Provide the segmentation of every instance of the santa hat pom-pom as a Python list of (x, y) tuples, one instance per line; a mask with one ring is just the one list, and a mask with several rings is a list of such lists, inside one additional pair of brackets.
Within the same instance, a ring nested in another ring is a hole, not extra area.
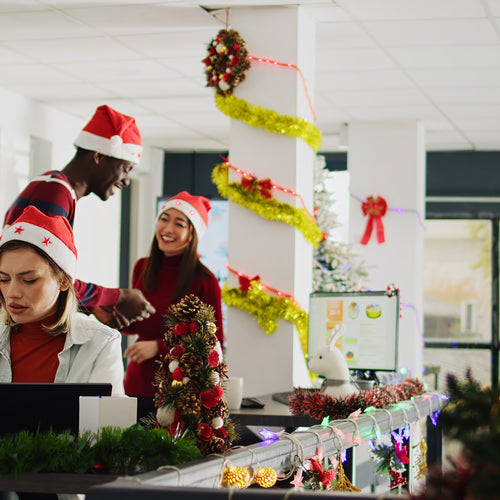
[(168, 364), (170, 373), (173, 373), (179, 366), (179, 361), (177, 360), (173, 360)]
[(169, 405), (158, 408), (156, 416), (158, 422), (162, 427), (166, 427), (171, 424), (174, 420), (175, 412), (175, 408)]

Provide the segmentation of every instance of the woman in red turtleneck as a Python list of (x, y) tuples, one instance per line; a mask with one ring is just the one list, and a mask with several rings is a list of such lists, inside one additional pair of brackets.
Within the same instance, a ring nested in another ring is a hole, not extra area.
[(167, 352), (164, 342), (165, 329), (163, 319), (170, 305), (177, 303), (185, 295), (194, 294), (204, 302), (214, 307), (218, 338), (222, 346), (223, 340), (221, 301), (221, 291), (216, 277), (200, 262), (197, 252), (198, 240), (202, 237), (208, 226), (208, 213), (211, 207), (208, 199), (183, 191), (165, 202), (159, 214), (149, 257), (140, 259), (135, 264), (132, 276), (132, 287), (141, 290), (156, 310), (155, 314), (148, 319), (135, 323), (121, 333), (138, 334), (138, 340), (124, 351), (124, 356), (129, 359), (125, 379), (125, 390), (127, 395), (138, 397), (139, 417), (144, 416), (154, 409), (152, 399), (156, 391), (153, 381), (158, 368), (157, 360)]

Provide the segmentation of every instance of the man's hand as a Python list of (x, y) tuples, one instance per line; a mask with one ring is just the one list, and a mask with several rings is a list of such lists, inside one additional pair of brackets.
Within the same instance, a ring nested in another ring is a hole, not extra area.
[(128, 347), (123, 354), (124, 358), (128, 358), (136, 363), (140, 363), (148, 359), (154, 358), (159, 352), (158, 345), (156, 339), (151, 341), (139, 341), (135, 342), (132, 346)]
[(124, 316), (120, 313), (112, 306), (95, 306), (91, 308), (91, 312), (99, 321), (108, 326), (115, 329), (120, 330), (130, 325), (130, 321)]
[(156, 312), (154, 307), (149, 303), (140, 290), (136, 289), (120, 289), (120, 296), (115, 308), (116, 312), (126, 319), (130, 323), (137, 321), (141, 321), (148, 318)]

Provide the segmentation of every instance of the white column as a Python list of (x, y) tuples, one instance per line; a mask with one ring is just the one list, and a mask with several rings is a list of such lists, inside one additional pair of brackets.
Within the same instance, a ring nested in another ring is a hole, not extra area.
[[(425, 215), (425, 148), (423, 128), (417, 122), (355, 122), (349, 124), (349, 140), (348, 169), (350, 173), (351, 194), (350, 215), (350, 240), (359, 249), (369, 268), (369, 288), (383, 291), (391, 282), (400, 289), (400, 298), (404, 306), (400, 320), (398, 355), (399, 367), (408, 369), (411, 375), (418, 377), (422, 374), (423, 340), (423, 282), (423, 219)], [(367, 246), (359, 244), (364, 231), (367, 219), (363, 216), (360, 202), (357, 198), (365, 199), (369, 196), (381, 196), (386, 199), (389, 209), (383, 220), (386, 243), (378, 244), (374, 232)], [(403, 209), (400, 213), (390, 209)]]
[[(265, 219), (245, 208), (230, 202), (228, 260), (231, 267), (250, 276), (259, 275), (263, 283), (294, 296), (301, 308), (307, 311), (312, 272), (312, 247), (298, 230), (284, 223)], [(251, 315), (236, 308), (229, 308), (227, 322), (227, 337), (226, 360), (231, 375), (244, 377), (244, 395), (251, 396), (290, 390), (295, 385), (309, 385), (310, 381), (294, 323), (279, 319), (276, 331), (268, 336)], [(238, 8), (231, 11), (232, 28), (238, 31), (244, 40), (250, 55), (298, 65), (306, 77), (309, 93), (313, 90), (312, 74), (314, 69), (315, 23), (300, 7), (273, 7), (269, 8)], [(230, 162), (245, 171), (255, 174), (259, 179), (270, 178), (277, 185), (295, 190), (301, 195), (312, 212), (312, 173), (314, 153), (306, 143), (299, 139), (278, 135), (232, 119), (230, 141)], [(313, 120), (301, 79), (297, 71), (290, 68), (265, 65), (253, 62), (244, 82), (235, 91), (235, 96), (255, 105), (274, 110), (282, 115), (299, 116), (308, 120)], [(274, 197), (300, 208), (299, 200), (293, 196), (276, 192)], [(238, 279), (230, 273), (228, 287), (238, 287)], [(240, 181), (239, 177), (231, 172), (230, 181)]]

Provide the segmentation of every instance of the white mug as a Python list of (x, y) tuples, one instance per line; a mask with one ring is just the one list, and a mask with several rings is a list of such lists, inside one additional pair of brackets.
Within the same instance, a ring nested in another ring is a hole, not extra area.
[(240, 409), (243, 395), (243, 377), (228, 377), (223, 384), (224, 393), (223, 398), (226, 402), (229, 409)]

